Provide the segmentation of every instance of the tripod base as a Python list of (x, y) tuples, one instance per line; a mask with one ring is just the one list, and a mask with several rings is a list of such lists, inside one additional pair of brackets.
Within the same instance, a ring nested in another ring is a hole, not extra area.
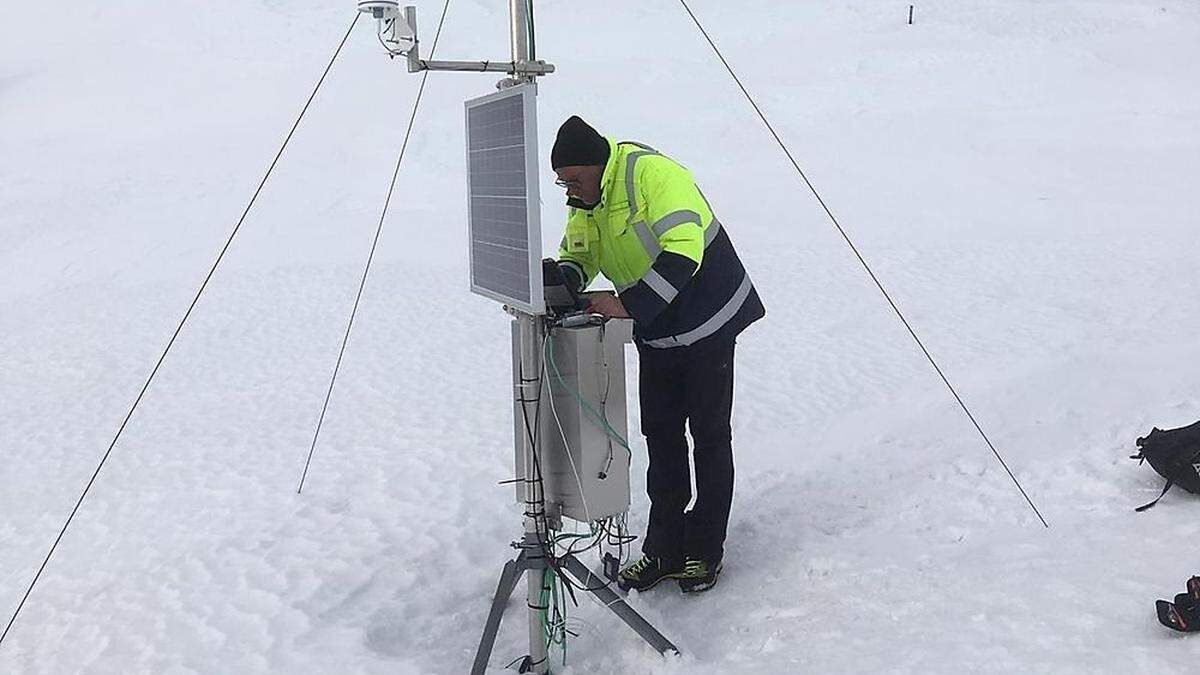
[[(679, 653), (678, 648), (649, 623), (608, 586), (608, 582), (595, 574), (572, 554), (560, 559), (566, 570), (603, 604), (661, 654)], [(506, 563), (502, 572), (471, 671), (472, 675), (483, 675), (492, 651), (505, 607), (523, 573), (531, 571), (539, 572), (546, 567), (545, 559), (540, 556), (530, 556), (527, 549), (522, 549), (519, 555)], [(531, 666), (527, 656), (520, 672), (528, 672), (527, 668)]]

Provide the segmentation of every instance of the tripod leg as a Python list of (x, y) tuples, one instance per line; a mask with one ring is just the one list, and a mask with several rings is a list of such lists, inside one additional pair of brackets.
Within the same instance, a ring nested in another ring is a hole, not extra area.
[(608, 586), (606, 580), (596, 575), (585, 565), (572, 555), (564, 559), (566, 568), (592, 593), (649, 644), (662, 654), (679, 653), (679, 649), (642, 617)]
[(507, 603), (525, 569), (525, 552), (523, 551), (516, 559), (508, 561), (504, 566), (479, 645), (472, 669), (472, 675), (481, 675), (485, 672), (494, 644), (504, 610)]

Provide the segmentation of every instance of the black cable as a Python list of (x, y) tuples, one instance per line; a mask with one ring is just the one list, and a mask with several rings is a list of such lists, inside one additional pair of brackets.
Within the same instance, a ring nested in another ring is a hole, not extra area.
[[(543, 550), (543, 555), (550, 567), (557, 569), (558, 564), (549, 535), (550, 530), (545, 510), (545, 485), (540, 463), (539, 441), (540, 437), (541, 389), (546, 373), (544, 360), (542, 360), (537, 381), (538, 396), (535, 404), (533, 425), (531, 429), (528, 417), (527, 399), (521, 398), (523, 421), (530, 444), (534, 473), (534, 480), (525, 482), (536, 485), (538, 499), (532, 502), (527, 499), (525, 503), (527, 508), (525, 515), (535, 520), (535, 533)], [(518, 373), (523, 390), (525, 383), (534, 381), (526, 379), (520, 361), (518, 361)], [(549, 337), (546, 333), (543, 337), (543, 348)], [(537, 527), (537, 518), (541, 518), (541, 527)], [(529, 506), (539, 507), (531, 512)], [(543, 539), (543, 530), (547, 538)]]
[(682, 5), (765, 125), (836, 228), (924, 354), (1002, 466), (1036, 515), (1045, 527), (1050, 527), (987, 435), (925, 346), (915, 331), (870, 267), (858, 249), (832, 212), (748, 91), (685, 0), (679, 0)]
[(381, 33), (377, 32), (376, 36), (378, 41), (383, 48), (387, 51), (388, 55), (392, 58), (396, 55), (393, 49), (386, 42), (383, 37)]
[[(535, 486), (537, 498), (530, 500), (528, 494), (523, 501), (526, 508), (524, 515), (534, 521), (534, 528), (541, 556), (549, 570), (568, 585), (570, 581), (566, 576), (561, 564), (556, 556), (545, 509), (545, 486), (539, 458), (540, 420), (542, 393), (541, 387), (546, 377), (546, 364), (543, 358), (537, 380), (526, 378), (521, 359), (517, 360), (518, 377), (520, 384), (518, 401), (521, 407), (521, 415), (530, 447), (534, 475), (532, 479), (521, 479), (528, 486)], [(537, 398), (533, 401), (526, 398), (524, 391), (527, 384), (537, 382)], [(534, 402), (534, 418), (531, 426), (527, 407), (530, 402)], [(547, 611), (549, 606), (527, 604), (528, 608), (537, 611)], [(541, 348), (544, 352), (546, 342), (549, 338), (548, 333), (543, 333)], [(546, 657), (530, 664), (535, 666), (549, 659), (549, 643)], [(568, 589), (574, 602), (574, 592)], [(550, 590), (545, 585), (543, 591)]]
[(275, 156), (202, 283), (128, 412), (49, 550), (0, 637), (0, 645), (4, 640), (64, 535), (134, 413), (207, 286), (284, 151), (356, 24), (361, 13), (355, 12), (355, 16), (346, 32)]
[(535, 31), (534, 4), (533, 0), (527, 0), (527, 19), (529, 58), (532, 61), (536, 60), (536, 40)]
[[(412, 131), (430, 70), (423, 73), (410, 117), (376, 230), (338, 355), (311, 444), (297, 492), (301, 493), (315, 449), (346, 348), (368, 277), (401, 166)], [(436, 49), (447, 13), (450, 0), (446, 0), (431, 49), (431, 56)]]

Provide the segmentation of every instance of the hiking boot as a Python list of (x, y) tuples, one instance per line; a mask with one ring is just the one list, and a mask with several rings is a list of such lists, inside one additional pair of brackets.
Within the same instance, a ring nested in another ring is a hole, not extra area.
[(684, 573), (683, 569), (664, 567), (660, 558), (643, 556), (620, 571), (617, 582), (620, 589), (627, 591), (634, 589), (640, 591), (648, 590), (664, 579), (671, 578), (681, 578)]
[(685, 593), (696, 593), (708, 590), (715, 586), (718, 577), (722, 569), (722, 565), (719, 560), (714, 564), (698, 559), (688, 559), (685, 563), (683, 574), (678, 577), (681, 591)]

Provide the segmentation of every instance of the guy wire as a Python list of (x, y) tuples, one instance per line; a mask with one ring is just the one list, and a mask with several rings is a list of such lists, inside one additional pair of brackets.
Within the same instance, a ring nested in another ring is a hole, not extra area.
[(785, 144), (770, 122), (685, 0), (679, 0), (685, 10), (744, 95), (824, 211), (894, 311), (969, 419), (1042, 524), (1049, 529), (1049, 525), (972, 413), (921, 340), (916, 332), (876, 275)]
[(233, 241), (320, 88), (361, 15), (356, 11), (354, 17), (299, 114), (250, 199), (171, 337), (109, 445), (58, 534), (0, 637), (0, 644), (2, 644), (63, 537), (149, 387)]
[[(430, 71), (424, 70), (401, 147), (386, 195), (379, 220), (346, 328), (335, 365), (321, 410), (297, 491), (299, 495), (302, 491), (340, 368), (371, 267), (397, 180), (399, 172), (414, 125), (416, 117)], [(450, 0), (446, 0), (442, 12), (430, 51), (431, 59), (436, 49), (447, 13)]]

